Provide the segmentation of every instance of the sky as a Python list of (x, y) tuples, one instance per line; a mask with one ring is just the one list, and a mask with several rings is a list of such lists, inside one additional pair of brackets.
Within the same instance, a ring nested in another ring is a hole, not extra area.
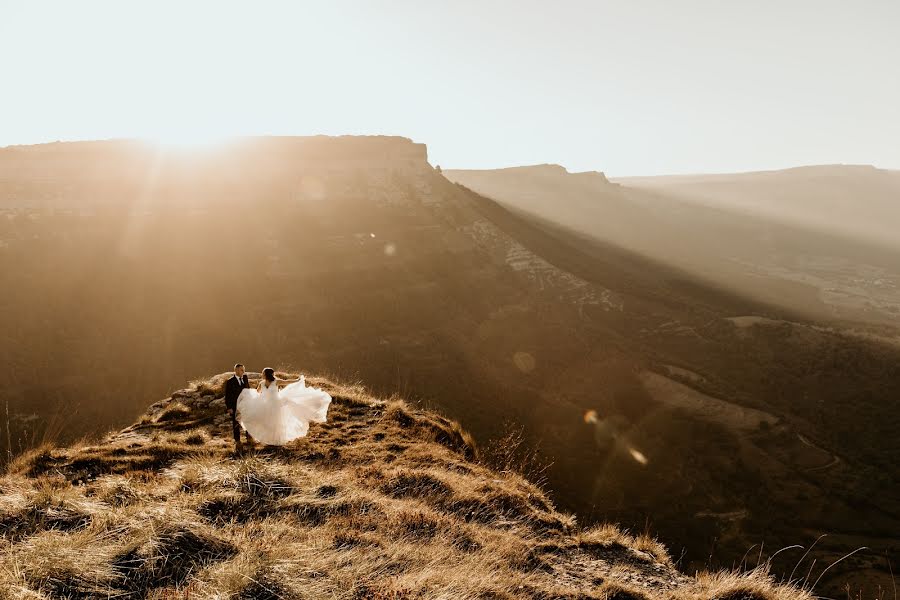
[(445, 168), (486, 168), (556, 162), (574, 171), (599, 170), (613, 176), (745, 171), (813, 164), (856, 163), (900, 170), (900, 0), (761, 0), (552, 0), (331, 0), (257, 1), (0, 0), (0, 145), (118, 137), (145, 137), (188, 143), (241, 135), (384, 134), (405, 136), (428, 145), (430, 162)]

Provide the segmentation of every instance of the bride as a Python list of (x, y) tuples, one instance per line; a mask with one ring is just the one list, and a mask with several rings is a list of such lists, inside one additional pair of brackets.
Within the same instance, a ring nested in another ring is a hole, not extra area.
[[(256, 390), (244, 388), (237, 400), (237, 419), (249, 434), (255, 439), (267, 445), (283, 445), (292, 440), (307, 435), (310, 422), (324, 423), (331, 398), (326, 392), (315, 388), (307, 387), (303, 375), (297, 380), (289, 382), (277, 379), (273, 368), (264, 368), (263, 377)], [(279, 391), (278, 383), (289, 383)]]

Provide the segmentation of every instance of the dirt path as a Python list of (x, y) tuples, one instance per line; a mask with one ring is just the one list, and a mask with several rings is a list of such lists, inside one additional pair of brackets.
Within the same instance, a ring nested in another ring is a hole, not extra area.
[(806, 472), (812, 472), (827, 469), (837, 465), (841, 462), (838, 456), (816, 445), (803, 435), (798, 432), (797, 437), (804, 445), (819, 451), (830, 455), (832, 459), (828, 463), (814, 467), (810, 467), (805, 469)]
[(701, 418), (725, 425), (733, 429), (744, 431), (755, 431), (763, 421), (773, 425), (779, 420), (774, 415), (760, 410), (744, 407), (734, 403), (707, 395), (688, 386), (653, 372), (646, 371), (641, 374), (641, 380), (645, 388), (653, 398), (667, 405), (689, 411)]

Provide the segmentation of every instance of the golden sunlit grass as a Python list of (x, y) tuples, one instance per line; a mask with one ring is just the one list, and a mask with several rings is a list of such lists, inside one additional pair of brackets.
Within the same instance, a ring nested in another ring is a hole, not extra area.
[(699, 574), (689, 592), (675, 595), (678, 600), (692, 598), (699, 596), (724, 600), (813, 600), (814, 596), (807, 591), (791, 587), (777, 585), (764, 568), (748, 572), (727, 572), (705, 573)]
[(555, 511), (544, 493), (515, 473), (494, 471), (479, 461), (472, 439), (457, 424), (432, 413), (416, 410), (397, 399), (387, 402), (370, 397), (362, 388), (313, 379), (309, 383), (327, 389), (334, 398), (327, 423), (313, 428), (310, 437), (281, 448), (256, 447), (240, 458), (232, 455), (229, 426), (219, 394), (224, 377), (198, 381), (153, 406), (139, 423), (98, 443), (66, 448), (40, 448), (15, 461), (0, 482), (0, 598), (32, 599), (70, 597), (291, 599), (296, 598), (538, 598), (542, 599), (765, 598), (776, 600), (806, 597), (794, 589), (776, 586), (761, 573), (705, 575), (691, 579), (676, 572), (664, 547), (651, 537), (630, 535), (610, 525), (581, 530), (572, 517)]

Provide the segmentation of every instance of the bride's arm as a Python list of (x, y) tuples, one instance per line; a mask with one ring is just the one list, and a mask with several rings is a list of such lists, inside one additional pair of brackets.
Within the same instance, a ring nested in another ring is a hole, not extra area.
[(277, 383), (282, 384), (290, 384), (298, 382), (303, 378), (302, 374), (301, 376), (294, 380), (278, 379), (277, 378)]

